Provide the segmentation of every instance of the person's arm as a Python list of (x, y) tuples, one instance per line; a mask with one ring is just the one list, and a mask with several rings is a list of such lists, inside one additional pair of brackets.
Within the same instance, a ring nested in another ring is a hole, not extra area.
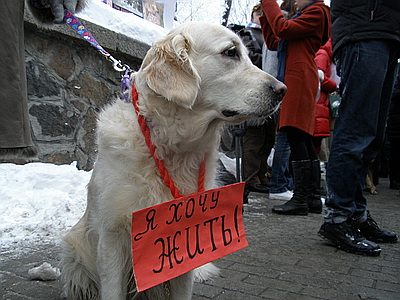
[(280, 8), (275, 0), (264, 0), (262, 3), (262, 7), (268, 21), (274, 33), (277, 37), (288, 39), (298, 39), (305, 38), (309, 36), (317, 30), (319, 30), (321, 25), (322, 20), (324, 20), (324, 13), (322, 9), (317, 5), (313, 5), (303, 11), (301, 15), (295, 19), (286, 20), (283, 15)]
[(324, 74), (324, 78), (321, 82), (321, 90), (324, 92), (329, 93), (333, 92), (337, 90), (337, 87), (336, 82), (329, 77), (330, 75), (331, 61), (328, 54), (325, 50), (321, 49), (317, 52), (315, 60), (318, 70), (321, 70)]
[(260, 24), (261, 26), (264, 39), (266, 45), (269, 50), (276, 51), (278, 47), (279, 42), (279, 38), (274, 34), (270, 25), (267, 19), (264, 14), (264, 16), (260, 17)]
[(81, 11), (84, 7), (87, 4), (88, 0), (27, 0), (28, 6), (34, 17), (40, 22), (45, 24), (62, 23), (64, 18), (64, 14), (65, 8), (73, 13)]

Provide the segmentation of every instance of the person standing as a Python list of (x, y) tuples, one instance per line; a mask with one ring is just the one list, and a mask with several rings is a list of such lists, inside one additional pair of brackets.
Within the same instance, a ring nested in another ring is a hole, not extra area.
[[(275, 140), (273, 160), (271, 168), (271, 174), (269, 194), (269, 199), (274, 200), (283, 200), (287, 201), (291, 199), (293, 195), (293, 179), (289, 169), (290, 155), (290, 147), (285, 133), (281, 131), (277, 131)], [(264, 42), (263, 51), (263, 70), (275, 77), (277, 76), (278, 61), (277, 52), (268, 49)], [(295, 0), (283, 0), (280, 6), (285, 19), (289, 19), (297, 12), (294, 4)], [(273, 117), (278, 118), (278, 113)]]
[[(322, 143), (323, 139), (330, 136), (330, 111), (328, 94), (337, 90), (336, 82), (330, 78), (331, 73), (332, 53), (332, 49), (331, 38), (328, 42), (319, 49), (316, 54), (315, 61), (318, 68), (318, 72), (320, 81), (320, 95), (317, 101), (316, 106), (315, 126), (313, 138), (313, 142), (317, 153), (319, 156), (321, 153)], [(315, 213), (322, 213), (321, 190), (321, 174), (320, 159), (311, 161), (311, 177), (316, 179), (311, 182), (311, 195), (310, 206)]]
[(326, 203), (327, 213), (318, 234), (327, 239), (340, 249), (351, 253), (375, 256), (381, 254), (381, 247), (376, 243), (397, 242), (398, 236), (393, 232), (379, 228), (367, 209), (367, 201), (363, 194), (363, 187), (370, 162), (376, 157), (383, 142), (390, 100), (394, 83), (397, 61), (400, 56), (400, 2), (396, 0), (377, 1), (373, 0), (336, 0), (331, 2), (333, 56), (337, 63), (338, 72), (341, 77), (340, 90), (342, 98), (335, 124), (327, 172), (327, 183), (328, 191)]
[[(2, 33), (2, 41), (0, 44), (0, 68), (2, 72), (0, 79), (0, 162), (10, 162), (17, 161), (21, 163), (28, 162), (36, 157), (37, 152), (32, 141), (29, 120), (25, 63), (24, 38), (24, 12), (25, 0), (2, 0), (0, 3), (0, 9), (2, 16), (0, 19), (0, 29)], [(87, 0), (55, 0), (51, 1), (39, 0), (28, 0), (27, 3), (33, 15), (39, 22), (48, 24), (59, 23), (63, 22), (64, 12), (66, 8), (73, 12), (82, 9)]]
[[(246, 195), (250, 192), (269, 193), (269, 181), (267, 177), (267, 159), (275, 142), (275, 130), (276, 126), (273, 117), (262, 118), (253, 119), (246, 122), (246, 129), (243, 138), (243, 167), (244, 179), (246, 183)], [(245, 45), (248, 49), (250, 58), (254, 65), (261, 69), (262, 67), (262, 50), (264, 42), (260, 25), (259, 19), (262, 14), (262, 10), (261, 5), (255, 5), (252, 10), (250, 23), (243, 29), (239, 33)]]
[(282, 102), (279, 114), (278, 130), (286, 132), (291, 151), (294, 182), (294, 189), (292, 198), (284, 204), (272, 208), (274, 213), (289, 215), (306, 215), (310, 212), (321, 212), (318, 205), (318, 211), (314, 209), (313, 199), (311, 195), (311, 182), (320, 178), (312, 178), (311, 169), (311, 162), (317, 160), (317, 155), (312, 140), (314, 132), (316, 103), (319, 81), (316, 65), (314, 59), (316, 53), (321, 46), (327, 42), (330, 36), (330, 19), (329, 8), (322, 1), (302, 0), (297, 0), (296, 4), (298, 11), (291, 19), (286, 20), (275, 0), (262, 0), (262, 7), (265, 15), (260, 18), (264, 39), (270, 50), (278, 49), (278, 74), (277, 79), (283, 81), (287, 86), (287, 91)]

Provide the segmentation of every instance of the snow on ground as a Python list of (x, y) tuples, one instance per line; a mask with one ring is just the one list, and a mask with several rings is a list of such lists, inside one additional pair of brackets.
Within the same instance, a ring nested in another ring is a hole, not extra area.
[(64, 233), (76, 223), (83, 214), (86, 207), (86, 188), (92, 172), (81, 171), (76, 168), (76, 163), (69, 165), (57, 165), (42, 163), (31, 163), (26, 165), (0, 164), (0, 249), (31, 243), (37, 244), (53, 242), (58, 243)]

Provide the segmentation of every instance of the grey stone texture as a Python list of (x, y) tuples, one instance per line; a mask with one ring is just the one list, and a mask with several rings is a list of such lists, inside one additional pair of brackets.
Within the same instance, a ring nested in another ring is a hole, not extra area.
[[(381, 244), (382, 252), (379, 257), (370, 257), (351, 254), (338, 250), (319, 237), (317, 232), (323, 221), (323, 214), (310, 214), (306, 216), (284, 216), (273, 214), (271, 210), (272, 206), (283, 202), (276, 200), (269, 200), (267, 195), (252, 193), (244, 211), (244, 224), (250, 246), (214, 262), (221, 270), (220, 276), (206, 282), (195, 284), (193, 300), (208, 299), (242, 300), (269, 299), (371, 299), (391, 300), (400, 299), (400, 244)], [(59, 245), (37, 245), (31, 244), (24, 249), (12, 247), (8, 249), (2, 249), (0, 257), (0, 299), (15, 300), (29, 299), (54, 300), (62, 299), (62, 284), (59, 280), (46, 282), (40, 281), (32, 281), (28, 279), (28, 269), (49, 261), (54, 267), (58, 265)], [(382, 179), (378, 188), (379, 195), (367, 195), (371, 214), (381, 227), (400, 232), (400, 198), (399, 191), (389, 189), (388, 179)]]
[[(93, 47), (66, 24), (45, 28), (38, 26), (27, 11), (25, 17), (25, 36), (26, 62), (29, 110), (33, 139), (38, 151), (38, 161), (59, 164), (66, 164), (77, 160), (77, 168), (85, 170), (91, 170), (96, 156), (95, 136), (96, 116), (102, 107), (114, 99), (119, 95), (121, 74), (113, 69), (112, 63), (107, 60)], [(150, 46), (121, 34), (116, 33), (95, 24), (80, 20), (105, 50), (118, 60), (130, 66), (132, 70), (137, 70)]]

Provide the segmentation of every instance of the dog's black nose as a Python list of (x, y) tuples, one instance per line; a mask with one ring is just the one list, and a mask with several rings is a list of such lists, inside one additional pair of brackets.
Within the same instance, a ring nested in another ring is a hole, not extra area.
[(271, 87), (271, 88), (276, 95), (278, 95), (282, 96), (286, 93), (287, 89), (286, 85), (283, 83), (279, 81), (276, 81)]

